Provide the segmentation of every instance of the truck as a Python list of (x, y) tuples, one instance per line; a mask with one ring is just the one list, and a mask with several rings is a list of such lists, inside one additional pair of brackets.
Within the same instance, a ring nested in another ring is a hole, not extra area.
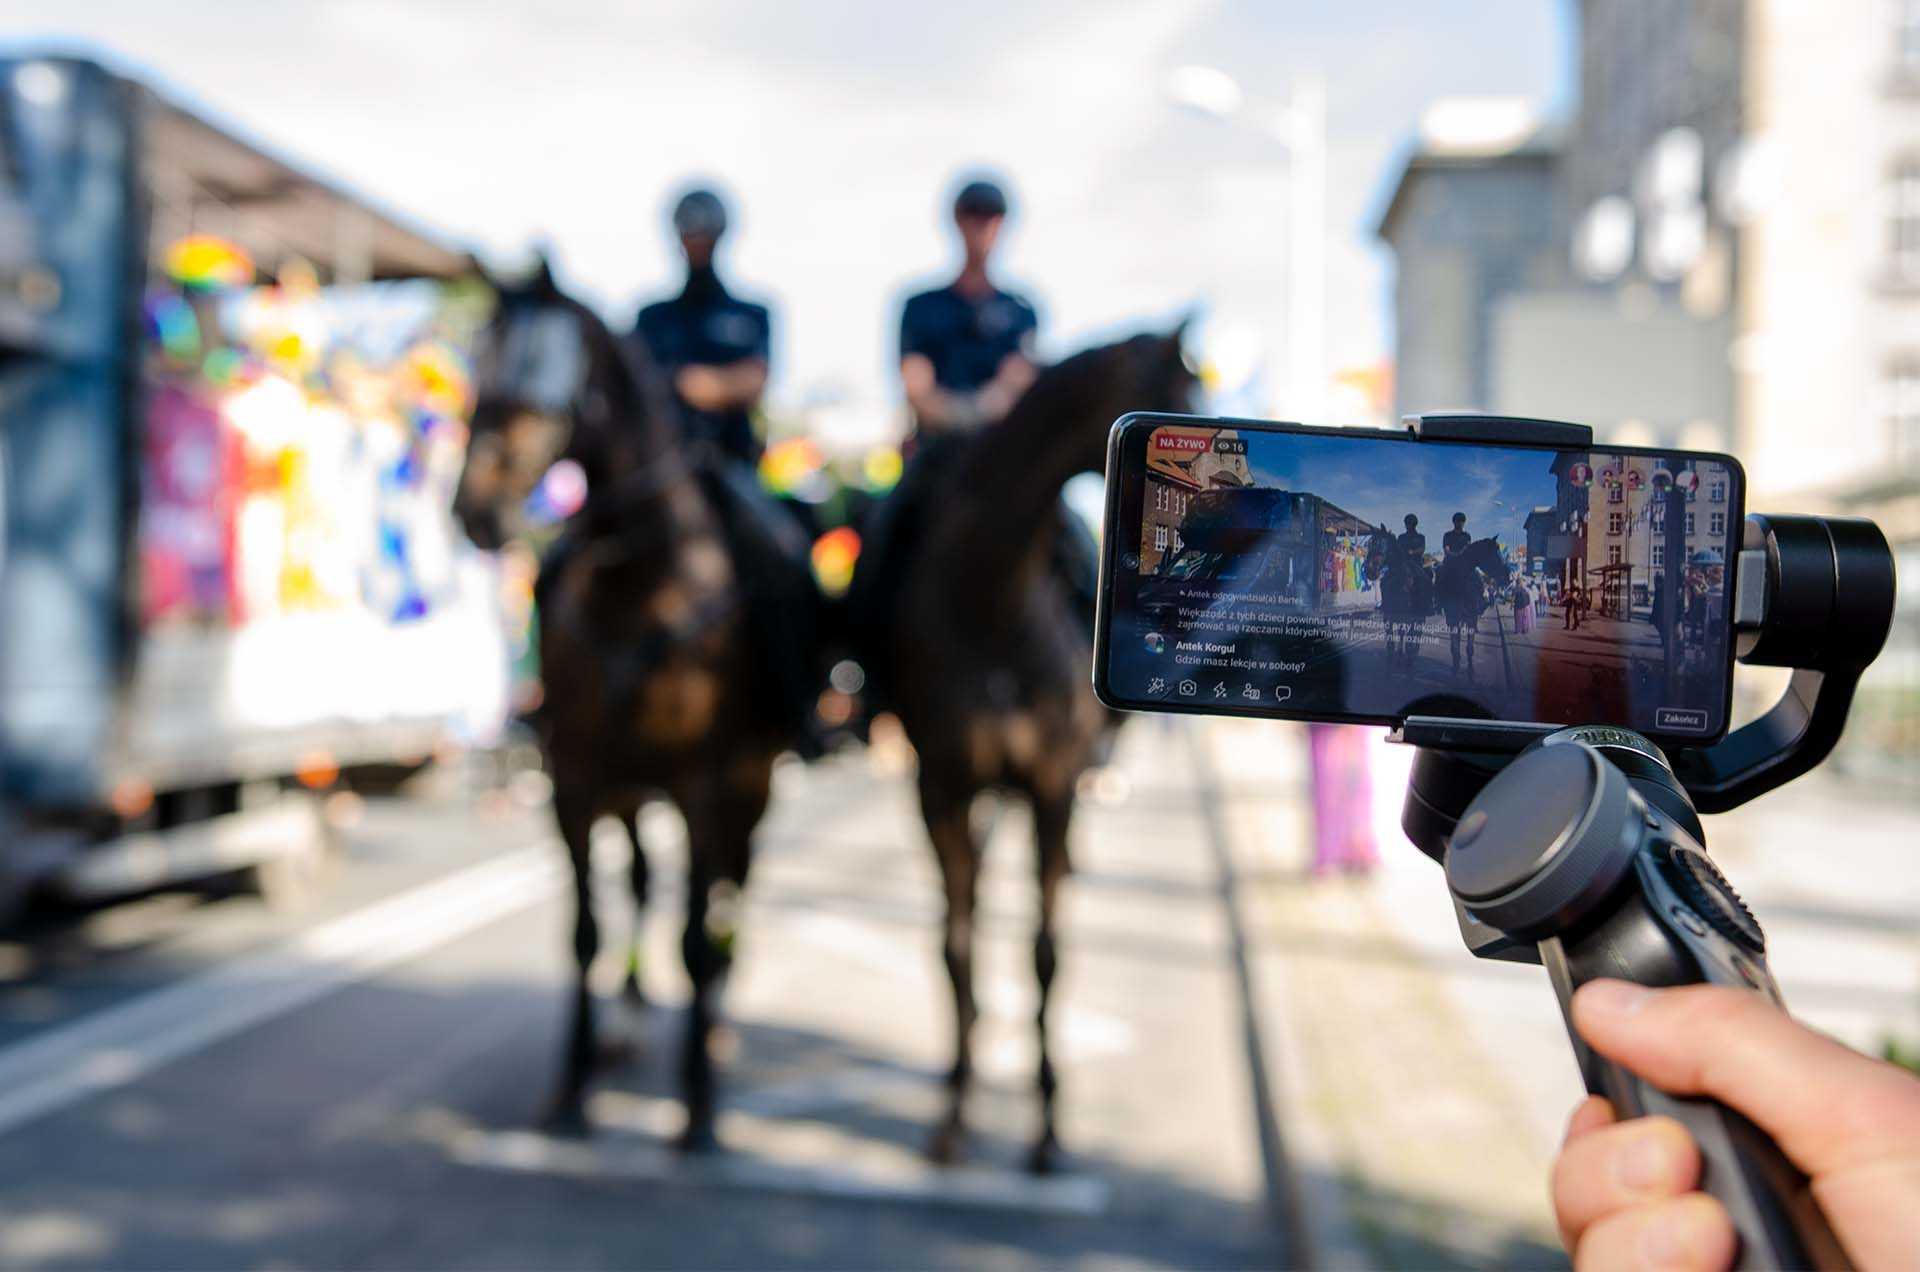
[(470, 394), (460, 350), (460, 280), (473, 276), (465, 253), (134, 79), (82, 58), (20, 56), (0, 59), (0, 918), (36, 889), (91, 900), (212, 876), (300, 879), (326, 841), (318, 799), (345, 771), (416, 766), (451, 741), (483, 740), (505, 720), (509, 654), (495, 568), (457, 533), (450, 502), (463, 459)]

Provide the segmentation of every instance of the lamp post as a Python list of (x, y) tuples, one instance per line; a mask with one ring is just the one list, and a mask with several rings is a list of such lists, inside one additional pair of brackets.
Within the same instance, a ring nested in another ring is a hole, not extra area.
[(1286, 149), (1289, 159), (1286, 344), (1288, 356), (1286, 414), (1304, 422), (1319, 422), (1323, 416), (1326, 379), (1324, 363), (1325, 251), (1325, 88), (1320, 78), (1308, 75), (1295, 82), (1287, 102), (1279, 107), (1249, 104), (1237, 82), (1225, 72), (1210, 66), (1183, 66), (1168, 74), (1165, 89), (1171, 101), (1216, 119), (1253, 129)]

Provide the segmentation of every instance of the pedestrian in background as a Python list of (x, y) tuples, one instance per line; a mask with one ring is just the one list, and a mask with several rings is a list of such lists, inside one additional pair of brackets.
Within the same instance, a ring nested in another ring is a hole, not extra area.
[(1314, 848), (1311, 872), (1318, 878), (1339, 872), (1366, 873), (1379, 862), (1372, 830), (1369, 766), (1373, 736), (1370, 730), (1357, 726), (1310, 723), (1308, 729), (1314, 812)]
[(1531, 632), (1534, 628), (1535, 612), (1535, 597), (1529, 583), (1523, 578), (1516, 583), (1513, 595), (1514, 617), (1514, 633), (1523, 635)]

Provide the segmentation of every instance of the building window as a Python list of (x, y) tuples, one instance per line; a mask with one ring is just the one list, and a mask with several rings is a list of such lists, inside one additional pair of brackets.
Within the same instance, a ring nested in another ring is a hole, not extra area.
[(1709, 484), (1709, 500), (1714, 503), (1725, 503), (1727, 484), (1724, 479), (1716, 479)]
[(1709, 533), (1713, 536), (1724, 536), (1726, 529), (1726, 515), (1722, 512), (1712, 512), (1709, 519)]
[(1178, 530), (1174, 530), (1172, 536), (1173, 547), (1176, 553), (1184, 549), (1184, 540)]
[(1665, 544), (1657, 542), (1651, 545), (1649, 566), (1656, 568), (1665, 566)]
[(1612, 512), (1608, 514), (1607, 531), (1608, 535), (1621, 535), (1624, 531), (1624, 515), (1619, 512)]
[(1684, 534), (1690, 538), (1696, 533), (1696, 525), (1695, 514), (1689, 510), (1685, 515), (1684, 526)]
[(1620, 503), (1624, 502), (1624, 489), (1622, 485), (1618, 484), (1608, 486), (1608, 503)]
[(1607, 550), (1608, 564), (1615, 566), (1622, 564), (1623, 552), (1622, 546), (1618, 544), (1609, 544)]
[(1920, 467), (1920, 358), (1896, 362), (1888, 372), (1886, 387), (1886, 414), (1891, 455), (1897, 465), (1909, 468)]
[(1650, 520), (1651, 529), (1656, 532), (1664, 532), (1666, 519), (1666, 503), (1664, 499), (1660, 499), (1652, 504)]
[(1168, 528), (1164, 525), (1155, 525), (1154, 530), (1154, 551), (1161, 553), (1165, 553), (1168, 547)]
[(1908, 156), (1897, 163), (1890, 178), (1888, 223), (1890, 270), (1899, 279), (1920, 278), (1920, 157)]
[(1894, 51), (1897, 70), (1905, 75), (1920, 75), (1920, 0), (1894, 0)]

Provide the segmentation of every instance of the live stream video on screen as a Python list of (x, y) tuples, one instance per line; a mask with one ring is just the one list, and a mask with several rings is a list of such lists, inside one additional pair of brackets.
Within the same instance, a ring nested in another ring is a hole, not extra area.
[(1144, 464), (1127, 464), (1140, 485), (1120, 506), (1139, 516), (1106, 550), (1114, 554), (1103, 686), (1111, 699), (1130, 705), (1295, 713), (1383, 722), (1418, 714), (1558, 723), (1613, 722), (1653, 735), (1704, 741), (1724, 733), (1730, 685), (1728, 582), (1741, 522), (1740, 470), (1722, 457), (1646, 450), (1592, 451), (1408, 441), (1313, 430), (1163, 426), (1146, 435)]

